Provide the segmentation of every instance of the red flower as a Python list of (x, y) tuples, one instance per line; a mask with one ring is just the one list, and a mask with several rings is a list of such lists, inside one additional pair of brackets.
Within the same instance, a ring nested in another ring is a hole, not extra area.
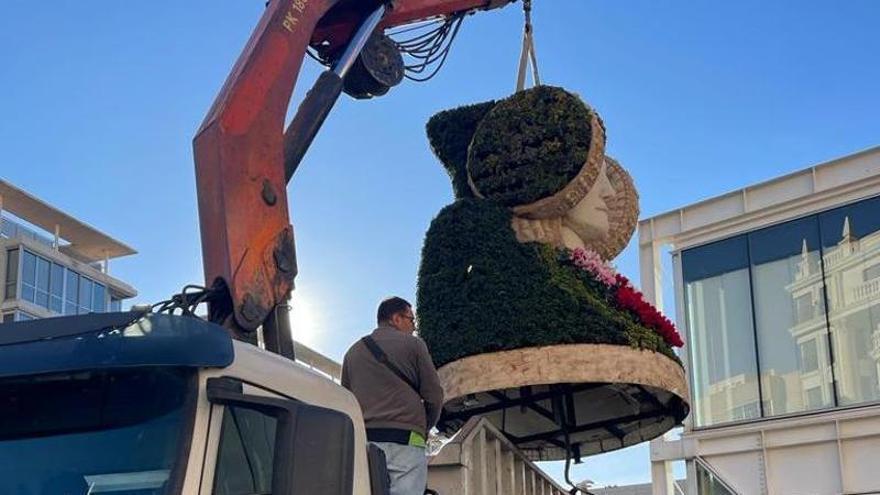
[(682, 347), (684, 344), (673, 323), (645, 300), (641, 292), (633, 288), (629, 280), (621, 274), (616, 274), (617, 285), (615, 293), (615, 301), (618, 308), (628, 311), (638, 318), (643, 325), (655, 331), (671, 346)]

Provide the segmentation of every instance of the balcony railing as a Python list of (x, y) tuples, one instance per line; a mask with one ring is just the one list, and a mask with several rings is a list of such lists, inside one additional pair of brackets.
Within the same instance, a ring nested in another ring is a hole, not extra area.
[(11, 239), (21, 239), (34, 240), (50, 247), (54, 244), (53, 240), (17, 222), (5, 217), (0, 217), (0, 237), (3, 237)]
[(857, 303), (869, 300), (880, 299), (880, 278), (876, 278), (852, 288), (851, 293), (852, 299), (852, 303)]
[(848, 253), (838, 249), (830, 253), (824, 255), (823, 260), (826, 270), (832, 267), (847, 256)]

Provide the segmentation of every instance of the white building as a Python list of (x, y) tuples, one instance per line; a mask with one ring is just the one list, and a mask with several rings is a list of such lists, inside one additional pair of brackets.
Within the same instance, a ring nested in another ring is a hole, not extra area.
[[(680, 440), (656, 440), (651, 445), (653, 494), (673, 494), (670, 461), (686, 460), (688, 494), (718, 493), (804, 495), (880, 493), (880, 240), (880, 146), (641, 221), (639, 227), (641, 281), (645, 294), (662, 307), (661, 289), (664, 275), (674, 283), (677, 323), (687, 342), (682, 354), (688, 374), (693, 407)], [(663, 273), (663, 250), (671, 248), (673, 273)]]
[(137, 253), (133, 249), (38, 199), (0, 178), (0, 281), (0, 312), (4, 322), (63, 315), (120, 310), (124, 300), (138, 295), (134, 288), (109, 274), (109, 263), (112, 259)]

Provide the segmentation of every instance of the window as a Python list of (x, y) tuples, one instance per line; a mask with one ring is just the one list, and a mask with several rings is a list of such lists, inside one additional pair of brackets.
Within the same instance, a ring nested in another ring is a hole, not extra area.
[(50, 299), (49, 295), (50, 287), (51, 262), (44, 258), (25, 250), (23, 251), (22, 266), (22, 274), (21, 299), (31, 302), (48, 310), (50, 306)]
[(880, 401), (880, 360), (872, 356), (880, 330), (880, 196), (681, 252), (682, 272), (696, 426), (709, 426), (731, 421), (803, 412), (831, 407)]
[(5, 288), (5, 299), (15, 299), (17, 296), (17, 292), (19, 265), (19, 249), (12, 249), (7, 252), (7, 262)]
[(92, 311), (93, 287), (93, 281), (83, 276), (79, 276), (78, 307), (78, 314), (85, 314)]
[(36, 297), (35, 302), (37, 305), (48, 309), (49, 305), (49, 278), (51, 270), (51, 263), (44, 258), (37, 256), (36, 261)]
[(108, 309), (112, 312), (119, 312), (122, 310), (121, 307), (121, 299), (114, 297), (116, 296), (111, 296), (110, 305), (110, 309)]
[(817, 342), (814, 338), (800, 344), (801, 370), (802, 372), (807, 373), (815, 371), (819, 369), (819, 363), (817, 346)]
[[(21, 291), (20, 298), (52, 311), (53, 313), (70, 315), (106, 311), (108, 294), (107, 287), (59, 264), (22, 249), (21, 266)], [(7, 258), (6, 299), (15, 299), (19, 268), (19, 249), (9, 250)]]
[(745, 406), (758, 403), (759, 396), (754, 334), (749, 286), (748, 256), (746, 238), (741, 236), (682, 252), (682, 266), (685, 285), (686, 316), (690, 333), (691, 371), (695, 402), (694, 414), (697, 426), (706, 426), (735, 420), (761, 417), (757, 407)]
[(65, 299), (64, 314), (69, 315), (73, 315), (77, 314), (78, 304), (77, 305), (78, 299), (79, 275), (75, 272), (71, 270), (67, 270), (66, 281), (66, 290)]
[(880, 260), (880, 198), (875, 198), (819, 214), (825, 270), (824, 277), (828, 292), (828, 318), (831, 327), (832, 349), (835, 354), (835, 377), (839, 405), (845, 405), (880, 400), (880, 379), (877, 362), (870, 354), (873, 346), (872, 334), (880, 323), (880, 285), (874, 280), (865, 281), (865, 275), (874, 273)]
[(63, 312), (63, 305), (64, 275), (65, 269), (63, 266), (56, 263), (52, 263), (49, 284), (49, 309), (55, 313), (62, 314)]
[(11, 312), (9, 313), (3, 313), (2, 316), (2, 323), (7, 323), (14, 322), (15, 320), (15, 314)]
[(0, 379), (4, 399), (3, 420), (0, 424), (0, 456), (3, 460), (0, 494), (44, 494), (157, 495), (171, 492), (169, 480), (175, 470), (186, 470), (183, 445), (190, 441), (186, 428), (195, 411), (187, 403), (197, 392), (194, 371), (167, 367), (155, 367), (97, 371), (83, 371), (35, 377), (13, 377)]
[(272, 479), (275, 445), (276, 418), (255, 410), (230, 406), (226, 406), (224, 414), (215, 476), (214, 495), (248, 495), (258, 493), (272, 493)]
[(23, 251), (22, 264), (22, 274), (21, 299), (33, 302), (35, 300), (36, 290), (36, 256), (28, 251)]
[(107, 303), (106, 302), (106, 290), (105, 286), (99, 283), (95, 282), (93, 286), (92, 309), (95, 312), (105, 312)]
[(823, 314), (817, 314), (816, 309), (818, 306), (811, 293), (807, 293), (799, 296), (795, 296), (794, 300), (795, 314), (795, 324), (805, 323), (814, 318), (821, 317)]
[[(225, 406), (216, 459), (213, 494), (218, 495), (248, 495), (273, 493), (273, 488), (288, 493), (343, 495), (352, 493), (354, 477), (354, 425), (350, 416), (340, 411), (309, 405), (292, 400), (246, 395), (234, 391), (237, 380), (229, 378), (209, 378), (207, 384), (208, 398), (212, 403)], [(277, 486), (273, 486), (273, 472), (277, 454), (286, 475), (277, 478)]]
[[(752, 286), (763, 403), (769, 405), (769, 410), (763, 411), (766, 416), (802, 412), (810, 409), (803, 401), (802, 391), (807, 385), (801, 373), (829, 366), (830, 359), (817, 353), (816, 341), (829, 339), (824, 314), (824, 298), (813, 299), (813, 294), (824, 290), (820, 264), (818, 222), (814, 216), (757, 231), (748, 234), (752, 279)], [(806, 339), (812, 343), (810, 369), (801, 370), (799, 365), (801, 349), (797, 343)], [(808, 385), (821, 387), (830, 392), (832, 375), (828, 371), (826, 380)], [(817, 408), (832, 405), (819, 403)]]

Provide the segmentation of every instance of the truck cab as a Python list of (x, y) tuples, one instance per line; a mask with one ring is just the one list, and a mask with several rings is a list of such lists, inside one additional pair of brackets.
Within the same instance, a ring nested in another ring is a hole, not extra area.
[(380, 452), (369, 451), (359, 405), (352, 394), (329, 379), (293, 361), (232, 338), (224, 328), (196, 317), (140, 312), (122, 312), (85, 315), (3, 324), (0, 344), (0, 493), (19, 495), (99, 494), (106, 493), (129, 495), (163, 494), (238, 495), (311, 493), (332, 494), (369, 494), (387, 491), (385, 464)]

